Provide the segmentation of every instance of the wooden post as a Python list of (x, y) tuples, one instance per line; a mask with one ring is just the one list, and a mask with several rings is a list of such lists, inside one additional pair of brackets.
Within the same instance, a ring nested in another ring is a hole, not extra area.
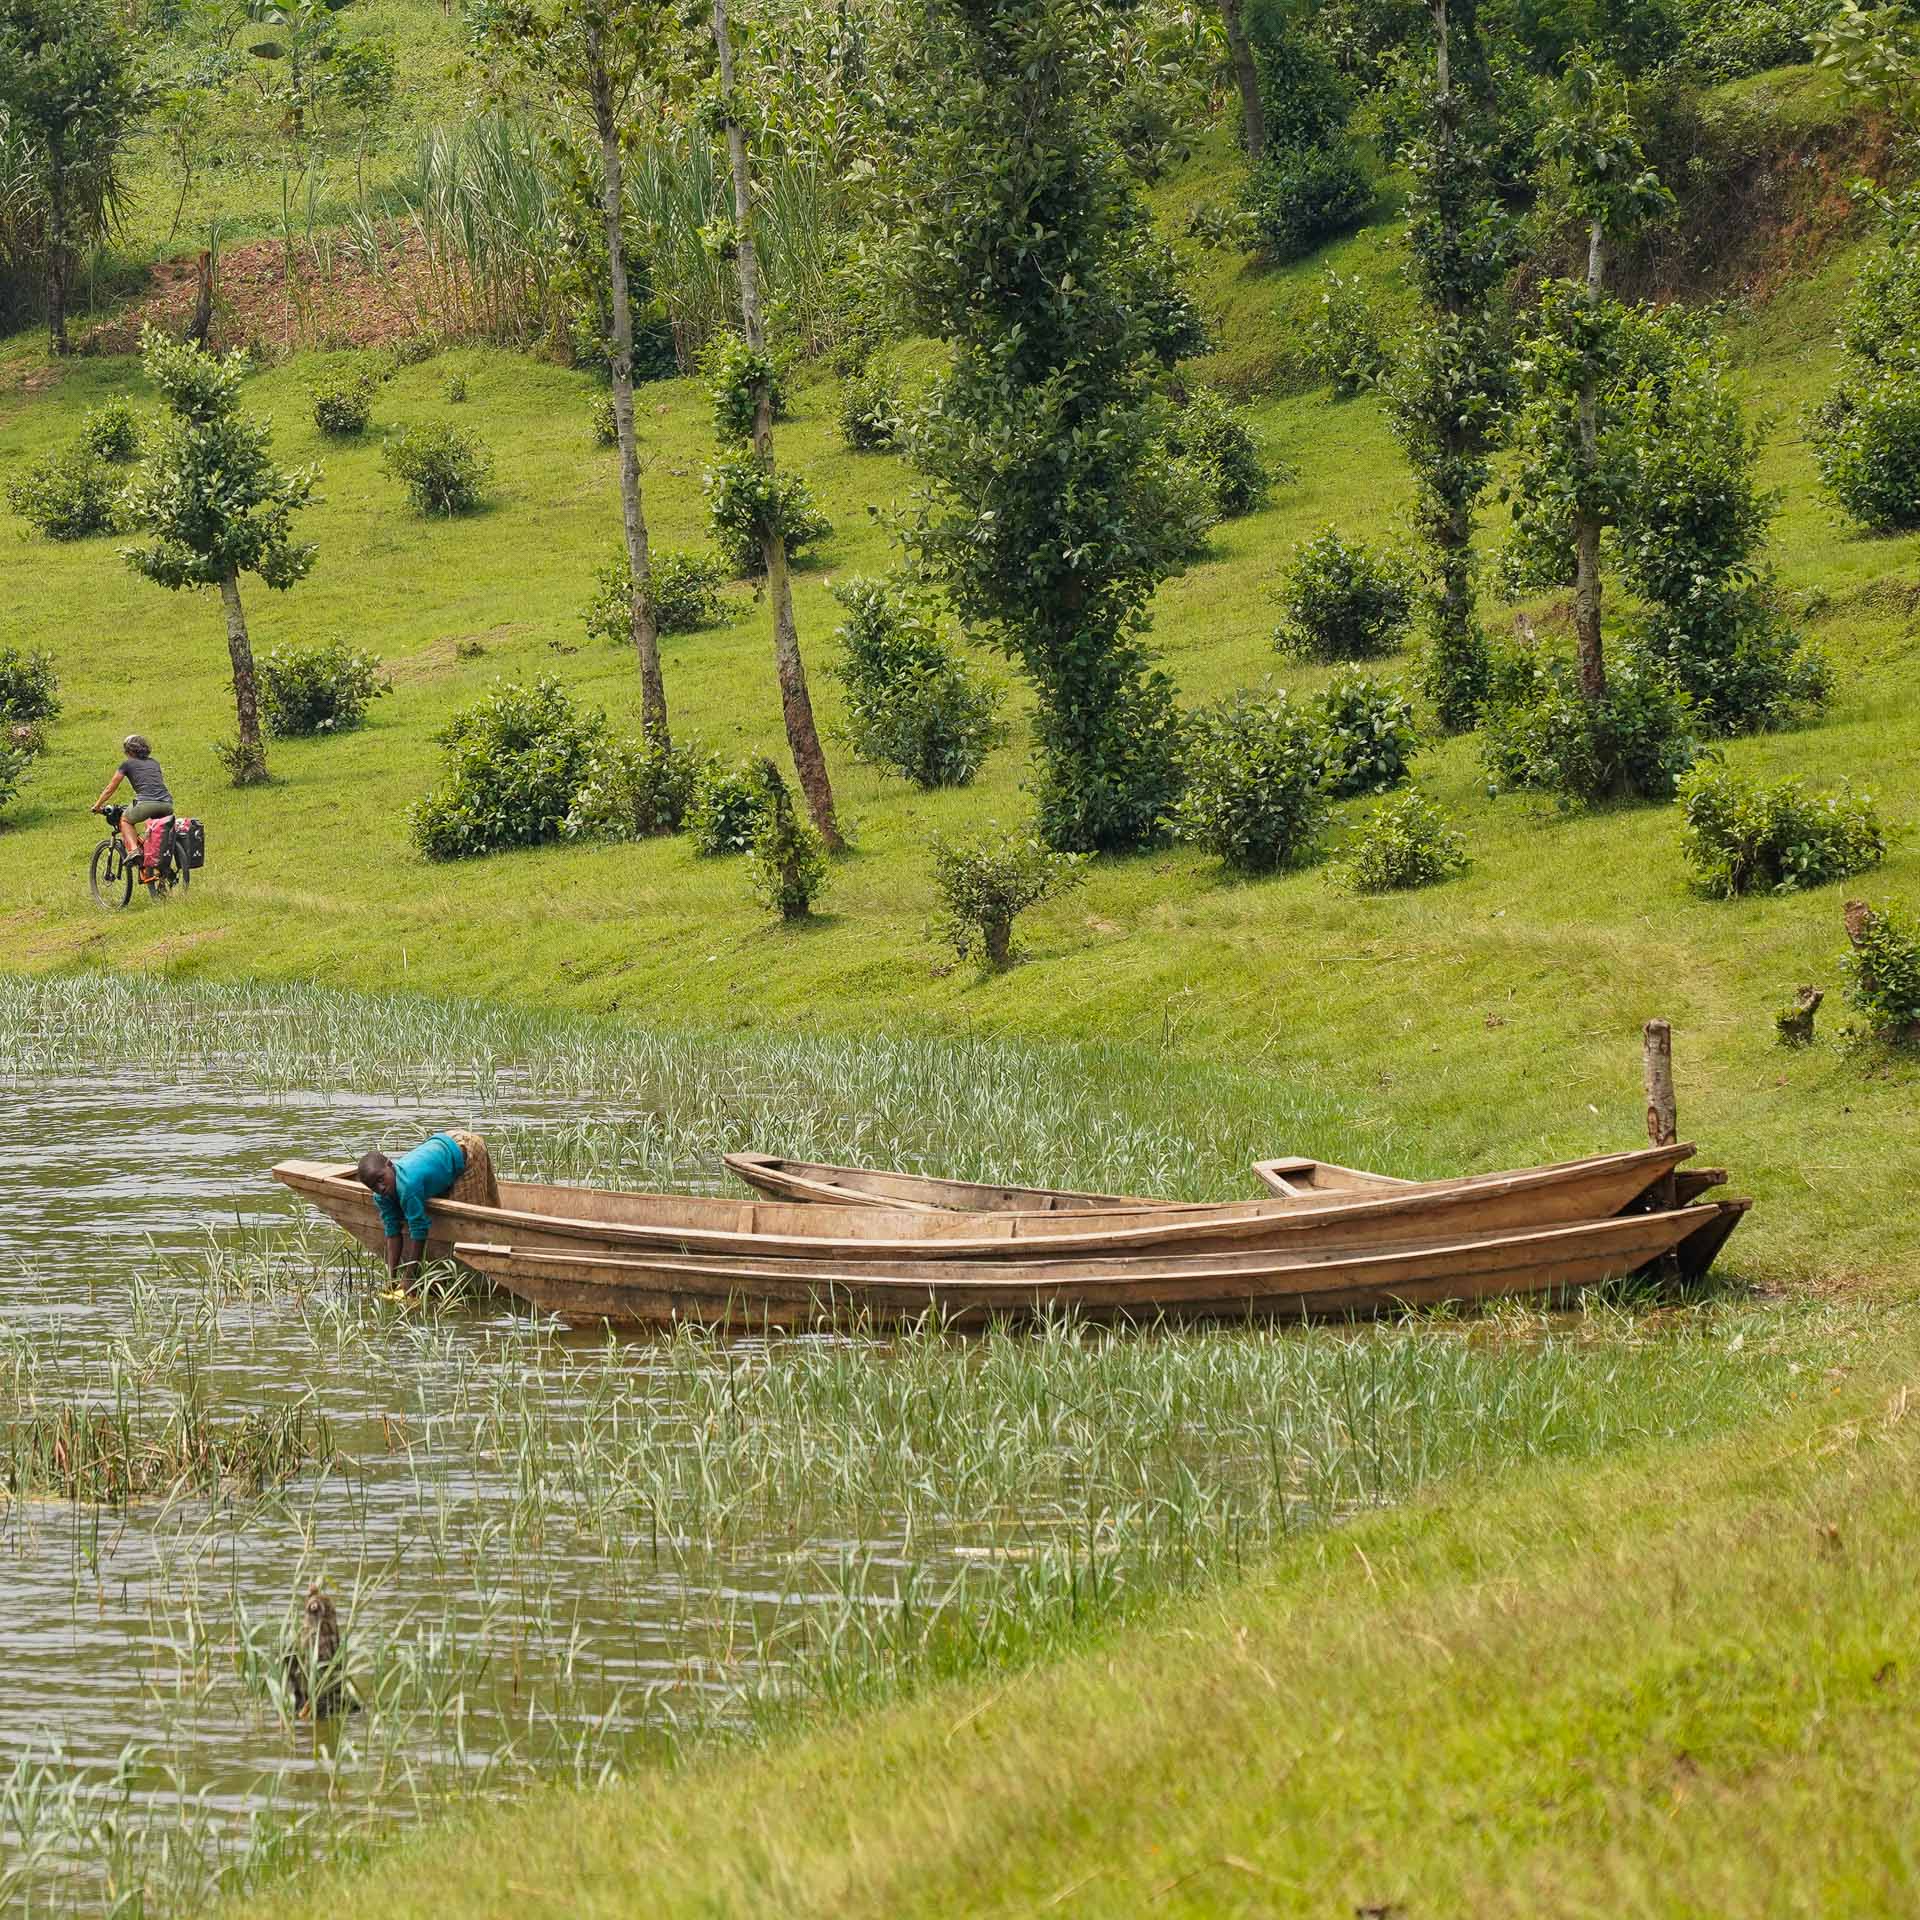
[[(1671, 1024), (1662, 1018), (1646, 1022), (1643, 1037), (1643, 1056), (1647, 1131), (1650, 1144), (1656, 1147), (1677, 1143), (1677, 1104), (1673, 1077)], [(1660, 1181), (1654, 1192), (1660, 1206), (1668, 1209), (1677, 1203), (1676, 1183), (1671, 1172)]]

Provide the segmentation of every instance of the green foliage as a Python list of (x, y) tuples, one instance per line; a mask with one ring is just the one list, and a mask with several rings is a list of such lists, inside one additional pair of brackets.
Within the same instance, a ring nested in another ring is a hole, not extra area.
[(79, 445), (32, 462), (7, 482), (8, 505), (47, 539), (59, 541), (76, 540), (116, 528), (124, 480), (109, 463)]
[[(560, 140), (546, 144), (547, 170), (554, 186), (549, 232), (541, 235), (542, 251), (550, 251), (548, 296), (573, 364), (611, 374), (614, 323), (610, 256), (602, 200), (602, 160), (596, 141), (580, 144)], [(678, 369), (672, 332), (662, 303), (655, 298), (651, 262), (643, 243), (644, 225), (629, 215), (622, 230), (632, 345), (632, 375), (635, 382), (672, 376)]]
[(1330, 525), (1298, 547), (1282, 575), (1278, 593), (1283, 615), (1274, 640), (1282, 651), (1304, 659), (1330, 661), (1367, 659), (1390, 653), (1403, 643), (1412, 619), (1413, 586), (1405, 566), (1359, 541), (1346, 542)]
[[(1444, 731), (1451, 733), (1467, 732), (1477, 725), (1493, 679), (1493, 654), (1485, 632), (1469, 608), (1466, 619), (1435, 618), (1432, 631), (1421, 650), (1418, 665), (1418, 683)], [(1436, 604), (1442, 597), (1436, 593), (1433, 597)]]
[(1329, 814), (1324, 783), (1324, 742), (1313, 717), (1291, 705), (1284, 690), (1269, 689), (1257, 694), (1245, 690), (1201, 708), (1188, 717), (1184, 783), (1174, 819), (1179, 836), (1211, 853), (1229, 867), (1248, 873), (1264, 873), (1303, 863), (1315, 853)]
[(1637, 643), (1689, 697), (1700, 733), (1721, 737), (1789, 726), (1824, 708), (1830, 696), (1832, 674), (1828, 662), (1780, 608), (1775, 595), (1761, 584), (1749, 581), (1711, 597), (1703, 593), (1676, 609), (1656, 605), (1632, 625)]
[(1034, 838), (1009, 832), (962, 843), (936, 838), (931, 849), (932, 875), (938, 904), (934, 930), (963, 959), (976, 959), (995, 969), (1007, 967), (1014, 957), (1012, 930), (1019, 913), (1083, 884), (1088, 855), (1050, 852)]
[(1798, 777), (1770, 784), (1737, 773), (1717, 758), (1705, 758), (1680, 780), (1677, 791), (1685, 814), (1680, 846), (1700, 891), (1728, 899), (1753, 892), (1783, 893), (1822, 884), (1881, 862), (1888, 846), (1870, 797), (1849, 792), (1808, 793)]
[(904, 429), (903, 410), (895, 381), (881, 366), (872, 363), (848, 375), (843, 385), (839, 417), (843, 440), (850, 451), (894, 451), (900, 444)]
[(216, 585), (252, 571), (274, 590), (288, 589), (310, 571), (317, 549), (291, 538), (292, 516), (311, 499), (318, 478), (311, 469), (283, 472), (271, 462), (269, 429), (241, 417), (238, 398), (245, 367), (237, 355), (222, 361), (191, 345), (174, 344), (150, 328), (144, 336), (143, 364), (173, 415), (124, 497), (129, 524), (150, 536), (151, 545), (124, 550), (133, 570), (169, 589)]
[(1408, 762), (1422, 743), (1411, 702), (1399, 687), (1354, 669), (1339, 673), (1314, 703), (1321, 729), (1326, 791), (1336, 798), (1387, 791), (1408, 777)]
[(1821, 478), (1832, 498), (1850, 518), (1871, 533), (1886, 534), (1920, 528), (1920, 375), (1920, 371), (1853, 378), (1839, 389), (1820, 411), (1815, 430), (1815, 452)]
[(773, 351), (755, 352), (738, 333), (724, 332), (713, 335), (702, 351), (698, 365), (711, 393), (716, 434), (724, 447), (752, 440), (759, 394), (764, 387), (771, 404), (773, 421), (788, 419), (787, 382), (792, 355)]
[(11, 739), (0, 739), (0, 810), (15, 798), (30, 773), (35, 755), (28, 746), (14, 743)]
[(430, 861), (444, 861), (548, 843), (560, 838), (598, 752), (606, 747), (606, 722), (601, 714), (578, 710), (558, 681), (544, 677), (530, 686), (497, 679), (479, 701), (461, 712), (438, 737), (445, 749), (441, 783), (409, 808), (408, 828), (415, 847)]
[(1170, 454), (1191, 464), (1200, 475), (1215, 516), (1223, 519), (1243, 515), (1263, 503), (1274, 476), (1262, 454), (1260, 443), (1243, 410), (1230, 403), (1216, 388), (1204, 385), (1195, 388), (1171, 421), (1166, 438)]
[(1909, 1045), (1920, 1039), (1920, 926), (1908, 910), (1895, 906), (1879, 910), (1848, 906), (1850, 949), (1841, 959), (1849, 1003), (1867, 1016), (1869, 1030), (1876, 1038)]
[(932, 484), (912, 536), (920, 559), (969, 628), (1016, 658), (1037, 687), (1039, 832), (1055, 851), (1143, 846), (1159, 836), (1177, 783), (1178, 722), (1169, 681), (1153, 669), (1142, 638), (1148, 604), (1193, 531), (1170, 513), (1154, 391), (1167, 344), (1163, 313), (1139, 295), (1150, 230), (1121, 158), (1097, 122), (1104, 77), (1082, 14), (1062, 0), (932, 0), (918, 64), (925, 75), (903, 273), (917, 324), (952, 343), (951, 366), (916, 425), (914, 455)]
[(1467, 870), (1470, 865), (1465, 840), (1450, 824), (1438, 806), (1417, 790), (1411, 790), (1377, 807), (1346, 842), (1334, 873), (1353, 892), (1369, 894), (1414, 889), (1441, 882)]
[(1831, 0), (1679, 0), (1673, 9), (1683, 32), (1683, 60), (1688, 71), (1715, 83), (1807, 61), (1821, 28), (1833, 10)]
[(318, 374), (309, 387), (313, 422), (322, 433), (335, 438), (355, 437), (364, 432), (371, 419), (373, 399), (381, 378), (365, 363), (351, 362), (331, 365)]
[(589, 427), (593, 445), (603, 448), (612, 448), (618, 444), (618, 432), (614, 403), (611, 394), (598, 393), (591, 398), (589, 404)]
[(429, 517), (449, 517), (475, 511), (484, 503), (494, 472), (493, 457), (477, 433), (442, 423), (401, 428), (387, 436), (382, 452), (383, 464), (402, 484), (416, 513)]
[(141, 432), (138, 417), (130, 402), (117, 397), (83, 415), (79, 435), (79, 445), (95, 459), (118, 465), (136, 461), (142, 450)]
[(1168, 453), (1158, 475), (1163, 496), (1164, 530), (1170, 549), (1183, 561), (1196, 559), (1208, 552), (1210, 533), (1223, 517), (1218, 507), (1213, 480), (1197, 461)]
[(448, 377), (444, 389), (446, 401), (450, 404), (464, 404), (468, 397), (468, 382), (465, 374), (457, 372)]
[(788, 922), (806, 918), (827, 881), (828, 860), (824, 838), (796, 813), (790, 791), (773, 762), (763, 757), (752, 767), (763, 797), (762, 810), (752, 836), (749, 863), (750, 884), (757, 900)]
[(1372, 210), (1375, 194), (1372, 180), (1357, 151), (1348, 142), (1332, 146), (1269, 149), (1247, 184), (1247, 205), (1264, 251), (1277, 265), (1296, 260), (1362, 223)]
[(261, 657), (259, 674), (261, 714), (268, 733), (283, 738), (342, 732), (361, 726), (371, 700), (392, 691), (392, 683), (377, 655), (337, 641), (307, 646), (290, 646), (271, 649)]
[[(690, 633), (725, 623), (729, 612), (723, 593), (725, 570), (720, 560), (711, 554), (656, 548), (649, 553), (648, 599), (657, 631), (662, 634)], [(623, 546), (614, 550), (595, 576), (595, 589), (583, 613), (588, 635), (622, 647), (631, 643), (631, 572)]]
[(62, 709), (58, 678), (51, 654), (42, 650), (23, 650), (12, 645), (0, 647), (0, 728), (42, 728), (57, 718)]
[(806, 565), (812, 549), (831, 537), (833, 528), (803, 477), (791, 469), (774, 469), (748, 446), (721, 452), (706, 478), (710, 527), (724, 562), (733, 577), (751, 578), (765, 572), (764, 541), (775, 533), (783, 540), (790, 565)]
[(1628, 647), (1609, 665), (1607, 698), (1597, 702), (1584, 699), (1571, 661), (1529, 653), (1497, 662), (1482, 722), (1482, 757), (1494, 789), (1534, 790), (1552, 795), (1563, 809), (1618, 798), (1668, 800), (1699, 752), (1690, 701), (1657, 663)]
[(1170, 245), (1149, 230), (1138, 234), (1128, 256), (1115, 265), (1147, 351), (1163, 368), (1173, 368), (1179, 361), (1209, 352), (1215, 344), (1212, 328), (1187, 287), (1181, 266)]
[(695, 854), (712, 857), (749, 851), (768, 807), (765, 787), (752, 764), (725, 767), (715, 762), (701, 767), (685, 820)]
[(1391, 365), (1396, 347), (1382, 321), (1378, 299), (1356, 278), (1328, 270), (1304, 327), (1303, 361), (1311, 373), (1327, 382), (1338, 397), (1351, 398), (1378, 386)]
[(888, 581), (857, 578), (836, 585), (833, 592), (849, 616), (837, 631), (845, 652), (835, 671), (846, 692), (846, 736), (857, 760), (897, 773), (922, 789), (968, 785), (989, 753), (1007, 739), (1000, 689), (980, 676), (942, 636), (933, 607)]
[(606, 842), (634, 841), (676, 832), (686, 821), (699, 786), (713, 760), (699, 745), (604, 739), (592, 745), (561, 832), (567, 840)]

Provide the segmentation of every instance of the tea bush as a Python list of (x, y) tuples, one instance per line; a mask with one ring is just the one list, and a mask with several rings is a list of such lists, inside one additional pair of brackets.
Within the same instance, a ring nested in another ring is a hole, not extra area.
[(891, 376), (878, 367), (871, 365), (848, 376), (843, 387), (839, 418), (843, 440), (849, 449), (857, 452), (894, 450), (900, 445), (904, 430), (903, 408)]
[(807, 917), (826, 882), (828, 869), (826, 846), (820, 834), (797, 814), (790, 791), (772, 760), (762, 757), (752, 769), (762, 794), (762, 811), (752, 836), (749, 865), (750, 883), (756, 899), (787, 922)]
[(316, 377), (310, 387), (312, 418), (317, 429), (332, 438), (353, 438), (364, 432), (371, 420), (373, 399), (380, 383), (378, 375), (362, 362), (329, 366)]
[(1572, 662), (1556, 656), (1511, 656), (1497, 663), (1482, 720), (1482, 759), (1494, 789), (1533, 790), (1551, 795), (1565, 808), (1617, 798), (1668, 799), (1699, 753), (1690, 700), (1654, 661), (1628, 647), (1617, 647), (1609, 664), (1607, 699), (1591, 703), (1582, 696)]
[(58, 679), (51, 655), (43, 650), (26, 650), (13, 646), (0, 647), (0, 723), (9, 726), (40, 726), (57, 718), (61, 710)]
[(1351, 669), (1339, 675), (1317, 698), (1315, 705), (1321, 729), (1326, 791), (1335, 798), (1383, 792), (1407, 778), (1409, 760), (1422, 743), (1412, 703), (1399, 686)]
[(1189, 717), (1183, 764), (1185, 783), (1174, 813), (1178, 836), (1207, 850), (1229, 867), (1248, 872), (1267, 872), (1303, 862), (1314, 852), (1330, 812), (1324, 789), (1324, 742), (1311, 716), (1292, 706), (1284, 690), (1267, 689), (1257, 694), (1245, 690), (1201, 708)]
[(1841, 960), (1849, 1003), (1866, 1015), (1869, 1032), (1876, 1038), (1909, 1045), (1920, 1039), (1920, 926), (1909, 912), (1897, 906), (1875, 911), (1859, 903), (1849, 903), (1847, 914), (1850, 948)]
[(1208, 551), (1211, 531), (1221, 520), (1213, 483), (1199, 464), (1190, 459), (1166, 454), (1158, 473), (1160, 522), (1171, 550), (1183, 561), (1197, 560)]
[(576, 708), (560, 682), (544, 677), (531, 686), (496, 680), (478, 702), (459, 713), (438, 737), (445, 749), (442, 782), (409, 809), (409, 832), (416, 847), (429, 860), (442, 861), (546, 843), (560, 838), (597, 752), (606, 746), (605, 717)]
[(79, 444), (95, 458), (113, 464), (126, 464), (138, 459), (143, 447), (138, 417), (131, 403), (116, 397), (84, 415), (79, 430)]
[(451, 516), (473, 511), (482, 504), (493, 476), (494, 460), (477, 434), (446, 424), (401, 429), (387, 438), (382, 457), (390, 472), (401, 481), (416, 512), (428, 516)]
[(1470, 864), (1464, 840), (1433, 802), (1415, 789), (1379, 806), (1349, 839), (1335, 868), (1335, 878), (1355, 893), (1377, 893), (1412, 889), (1438, 883), (1466, 871)]
[(715, 541), (732, 577), (751, 578), (764, 572), (763, 534), (775, 529), (784, 538), (789, 564), (803, 565), (811, 549), (830, 537), (833, 529), (804, 479), (791, 469), (768, 470), (749, 449), (741, 448), (722, 454), (707, 476), (710, 521)]
[(1797, 777), (1770, 784), (1737, 773), (1716, 758), (1698, 763), (1677, 785), (1685, 819), (1680, 842), (1697, 888), (1713, 897), (1730, 898), (1754, 892), (1786, 892), (1817, 885), (1880, 863), (1888, 845), (1870, 798), (1845, 791), (1810, 795)]
[(712, 857), (749, 851), (768, 805), (764, 785), (751, 763), (729, 767), (709, 762), (699, 773), (685, 820), (695, 854)]
[(592, 748), (562, 830), (568, 840), (614, 842), (638, 840), (678, 831), (686, 820), (700, 782), (712, 764), (712, 757), (694, 743), (662, 745), (648, 742), (606, 740)]
[(28, 777), (36, 755), (32, 749), (0, 739), (0, 810), (15, 798)]
[(1358, 541), (1347, 542), (1330, 526), (1298, 547), (1282, 576), (1279, 593), (1283, 616), (1274, 638), (1281, 652), (1316, 661), (1360, 660), (1392, 653), (1406, 637), (1413, 615), (1413, 583), (1405, 566)]
[(445, 398), (449, 404), (464, 404), (468, 398), (468, 386), (467, 375), (457, 372), (449, 376), (445, 384)]
[(857, 578), (839, 584), (832, 591), (849, 616), (836, 633), (845, 651), (833, 671), (846, 691), (845, 734), (856, 760), (897, 773), (922, 789), (965, 785), (975, 777), (989, 752), (1006, 741), (1007, 729), (998, 714), (1004, 697), (999, 687), (977, 672), (942, 636), (932, 606), (887, 581)]
[(1360, 226), (1371, 210), (1375, 196), (1372, 180), (1353, 145), (1345, 143), (1270, 150), (1248, 182), (1246, 203), (1264, 252), (1273, 263), (1283, 265), (1307, 255), (1329, 240)]
[(1823, 483), (1840, 508), (1867, 531), (1884, 534), (1920, 528), (1920, 371), (1864, 377), (1845, 387), (1819, 411), (1814, 438), (1816, 460)]
[(1189, 463), (1202, 477), (1212, 509), (1218, 518), (1231, 518), (1251, 511), (1265, 500), (1273, 477), (1244, 411), (1231, 403), (1214, 387), (1200, 385), (1174, 415), (1166, 437), (1170, 454)]
[(9, 480), (6, 491), (9, 506), (45, 537), (58, 541), (72, 541), (115, 529), (123, 481), (112, 465), (78, 445), (35, 461)]
[[(659, 634), (687, 633), (721, 625), (729, 612), (723, 593), (725, 575), (721, 561), (714, 555), (658, 548), (650, 552), (648, 597)], [(595, 575), (595, 589), (583, 615), (588, 635), (616, 645), (628, 645), (631, 637), (631, 573), (623, 546), (616, 549)]]
[(997, 970), (1008, 966), (1013, 959), (1012, 930), (1018, 914), (1083, 883), (1089, 855), (1048, 852), (1034, 837), (1008, 833), (963, 843), (936, 838), (931, 849), (933, 882), (939, 904), (934, 930), (963, 959), (976, 959)]
[(1392, 356), (1387, 332), (1381, 321), (1379, 298), (1358, 279), (1329, 270), (1322, 283), (1319, 299), (1304, 327), (1303, 360), (1310, 372), (1328, 383), (1337, 397), (1352, 398), (1378, 387), (1388, 371)]
[(372, 700), (393, 690), (379, 657), (337, 641), (309, 646), (277, 647), (265, 653), (259, 661), (259, 687), (262, 719), (269, 733), (280, 739), (342, 732), (359, 727)]
[(589, 402), (589, 427), (593, 444), (602, 448), (612, 448), (618, 444), (617, 423), (613, 399), (610, 394), (595, 394)]
[(1689, 697), (1699, 732), (1722, 737), (1789, 726), (1825, 707), (1831, 693), (1832, 671), (1824, 655), (1806, 641), (1766, 588), (1744, 582), (1719, 593), (1704, 593), (1684, 608), (1651, 607), (1631, 629), (1638, 644)]
[(722, 331), (711, 336), (699, 354), (698, 367), (713, 402), (715, 431), (724, 446), (750, 441), (754, 430), (756, 388), (764, 380), (768, 386), (774, 422), (790, 418), (788, 384), (794, 355), (790, 350), (778, 348), (756, 353), (739, 334)]

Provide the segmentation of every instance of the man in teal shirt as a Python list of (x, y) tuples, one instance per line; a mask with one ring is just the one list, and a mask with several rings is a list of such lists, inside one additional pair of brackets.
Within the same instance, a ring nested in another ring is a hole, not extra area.
[(385, 1253), (390, 1276), (397, 1278), (403, 1267), (416, 1276), (431, 1229), (427, 1201), (449, 1195), (467, 1170), (468, 1156), (459, 1140), (447, 1133), (437, 1133), (396, 1160), (378, 1152), (368, 1152), (356, 1165), (356, 1177), (371, 1190), (385, 1230)]

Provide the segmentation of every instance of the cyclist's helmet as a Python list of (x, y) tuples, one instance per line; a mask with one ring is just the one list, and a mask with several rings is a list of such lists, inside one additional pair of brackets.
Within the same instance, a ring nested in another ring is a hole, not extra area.
[(123, 742), (123, 751), (135, 758), (144, 759), (150, 757), (150, 745), (144, 736), (135, 733), (127, 736)]

